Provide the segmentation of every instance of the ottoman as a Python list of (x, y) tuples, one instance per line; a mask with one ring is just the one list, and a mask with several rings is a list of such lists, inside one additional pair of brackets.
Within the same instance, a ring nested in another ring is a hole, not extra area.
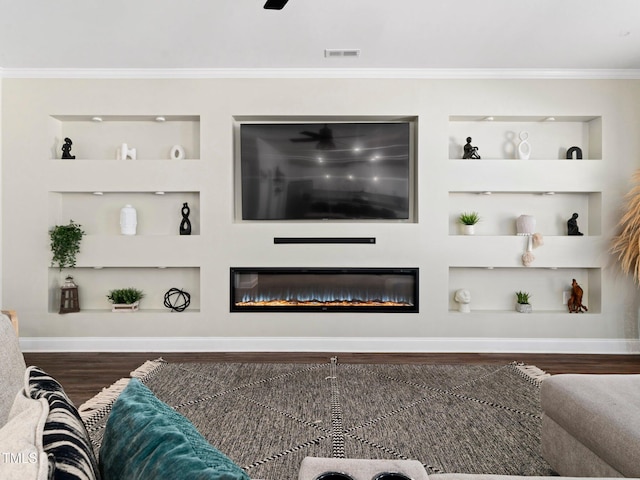
[[(314, 480), (330, 472), (339, 472), (347, 475), (354, 480), (372, 480), (383, 473), (399, 473), (413, 480), (428, 480), (428, 475), (422, 464), (416, 460), (368, 459), (353, 459), (335, 458), (307, 457), (303, 459), (299, 473), (298, 480)], [(324, 478), (332, 478), (328, 476)]]
[(542, 455), (556, 472), (564, 476), (611, 477), (640, 477), (640, 375), (575, 375), (566, 374), (548, 377), (541, 385), (542, 427)]

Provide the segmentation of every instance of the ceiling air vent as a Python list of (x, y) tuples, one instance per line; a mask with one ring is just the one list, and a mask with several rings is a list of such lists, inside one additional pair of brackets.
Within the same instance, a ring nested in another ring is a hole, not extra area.
[(344, 57), (342, 58), (351, 57), (360, 57), (360, 49), (325, 49), (325, 58), (331, 58)]

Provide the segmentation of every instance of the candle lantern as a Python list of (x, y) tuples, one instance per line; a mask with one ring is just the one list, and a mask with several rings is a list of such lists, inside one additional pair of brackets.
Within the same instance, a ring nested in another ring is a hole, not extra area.
[(76, 312), (80, 312), (78, 292), (78, 286), (74, 282), (72, 276), (67, 276), (64, 283), (61, 288), (60, 307), (59, 313), (62, 314)]

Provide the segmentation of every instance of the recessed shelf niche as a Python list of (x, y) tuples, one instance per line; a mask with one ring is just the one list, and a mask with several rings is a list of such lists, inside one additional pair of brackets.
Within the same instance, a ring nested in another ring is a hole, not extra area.
[(459, 215), (464, 212), (477, 211), (482, 219), (475, 227), (475, 235), (516, 235), (516, 218), (521, 215), (533, 215), (536, 219), (536, 231), (546, 236), (567, 236), (567, 222), (574, 212), (579, 214), (578, 223), (580, 231), (586, 235), (601, 235), (602, 194), (598, 192), (558, 192), (554, 191), (528, 192), (505, 192), (479, 191), (477, 192), (449, 192), (449, 235), (462, 235), (462, 228), (458, 221)]
[[(59, 309), (60, 287), (64, 282), (64, 278), (68, 275), (72, 276), (79, 289), (81, 313), (92, 313), (111, 312), (111, 306), (106, 297), (109, 291), (114, 289), (133, 287), (141, 290), (146, 294), (140, 304), (140, 312), (150, 311), (157, 312), (171, 312), (163, 305), (165, 293), (171, 288), (178, 288), (190, 293), (190, 305), (185, 312), (200, 312), (200, 267), (131, 267), (85, 268), (66, 269), (61, 272), (56, 268), (49, 268), (49, 313), (57, 313)], [(138, 313), (119, 313), (117, 315), (135, 315)]]
[(566, 160), (567, 149), (577, 145), (582, 151), (584, 160), (602, 160), (602, 117), (598, 116), (502, 116), (480, 115), (456, 115), (449, 117), (449, 159), (462, 159), (467, 136), (472, 138), (472, 145), (477, 147), (482, 160), (517, 159), (517, 147), (520, 142), (519, 133), (525, 131), (529, 133), (528, 142), (531, 147), (531, 155), (529, 160)]
[(192, 235), (200, 235), (200, 192), (171, 192), (167, 191), (129, 192), (98, 191), (100, 192), (49, 192), (49, 211), (50, 225), (66, 224), (71, 220), (80, 224), (87, 235), (120, 235), (120, 209), (129, 203), (137, 210), (137, 235), (179, 235), (179, 227), (182, 220), (181, 211), (184, 203), (188, 203), (190, 210), (189, 219), (192, 226)]
[[(51, 150), (50, 159), (60, 159), (62, 154), (62, 146), (66, 137), (70, 138), (73, 143), (71, 153), (78, 160), (116, 160), (116, 151), (125, 142), (129, 148), (136, 148), (136, 160), (171, 160), (171, 148), (175, 145), (180, 145), (184, 150), (186, 159), (200, 159), (200, 117), (195, 115), (180, 116), (176, 115), (133, 115), (129, 116), (97, 115), (52, 115), (50, 119)], [(158, 117), (165, 119), (159, 122)], [(100, 121), (93, 120), (98, 117)]]
[(512, 313), (518, 315), (526, 315), (515, 312), (516, 291), (525, 291), (530, 293), (534, 313), (567, 313), (567, 315), (581, 315), (579, 314), (569, 314), (567, 306), (563, 302), (563, 293), (571, 290), (572, 279), (575, 279), (584, 291), (583, 302), (589, 309), (588, 314), (601, 313), (601, 282), (601, 268), (556, 268), (516, 267), (509, 268), (451, 267), (449, 271), (449, 311), (458, 313), (458, 305), (453, 298), (457, 289), (468, 289), (471, 295), (471, 312), (481, 312)]

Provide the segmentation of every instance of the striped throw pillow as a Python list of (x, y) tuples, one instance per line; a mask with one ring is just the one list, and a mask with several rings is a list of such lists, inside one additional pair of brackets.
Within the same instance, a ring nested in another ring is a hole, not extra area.
[(95, 455), (92, 448), (86, 428), (79, 415), (77, 410), (57, 381), (38, 367), (32, 366), (27, 369), (25, 377), (25, 390), (31, 398), (36, 399), (45, 398), (49, 404), (49, 411), (44, 428), (43, 437), (43, 449), (49, 456), (53, 456), (55, 460), (55, 472), (53, 476), (53, 480), (95, 480), (100, 478)]

